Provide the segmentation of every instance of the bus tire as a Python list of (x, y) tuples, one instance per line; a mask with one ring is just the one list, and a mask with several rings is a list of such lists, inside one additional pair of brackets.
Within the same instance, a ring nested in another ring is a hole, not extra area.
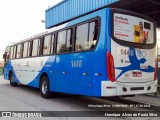
[(9, 76), (10, 84), (12, 87), (17, 87), (18, 85), (19, 84), (13, 81), (13, 76), (12, 71)]
[(47, 99), (52, 97), (52, 93), (48, 90), (50, 90), (50, 86), (48, 77), (46, 76), (42, 76), (40, 84), (40, 92), (42, 97), (46, 99)]

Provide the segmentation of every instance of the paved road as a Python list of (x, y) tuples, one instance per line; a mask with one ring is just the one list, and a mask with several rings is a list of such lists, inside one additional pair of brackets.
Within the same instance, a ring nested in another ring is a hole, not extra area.
[[(4, 80), (2, 76), (0, 76), (0, 111), (93, 111), (97, 109), (88, 107), (89, 104), (112, 104), (111, 102), (109, 102), (102, 100), (98, 98), (81, 96), (69, 95), (63, 94), (59, 94), (58, 97), (49, 99), (45, 99), (41, 98), (40, 94), (38, 89), (33, 88), (21, 85), (20, 85), (17, 87), (12, 87), (9, 85), (9, 81), (5, 80)], [(77, 118), (76, 119), (80, 120), (81, 119), (88, 120), (86, 119), (99, 120), (107, 120), (105, 119), (114, 120), (132, 120), (133, 118), (124, 118), (126, 117), (120, 118), (112, 118), (106, 117), (108, 118), (102, 117), (100, 118), (96, 117), (88, 118), (84, 117), (82, 118)], [(57, 119), (64, 120), (72, 119), (74, 120), (75, 118), (59, 117), (55, 118)], [(138, 118), (134, 118), (134, 119), (135, 120), (139, 120)], [(140, 118), (140, 119), (144, 120), (146, 118)], [(45, 118), (48, 119), (54, 119), (52, 118)], [(36, 119), (39, 120), (40, 118)], [(117, 103), (113, 103), (114, 104), (116, 104)], [(117, 110), (117, 109), (118, 108), (114, 109)]]

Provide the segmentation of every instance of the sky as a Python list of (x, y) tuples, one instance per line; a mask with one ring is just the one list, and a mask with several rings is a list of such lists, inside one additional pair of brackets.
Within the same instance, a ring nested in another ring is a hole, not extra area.
[(0, 46), (0, 60), (2, 60), (2, 56), (7, 45), (9, 45), (14, 42), (16, 42), (29, 37), (35, 34), (40, 33), (45, 31), (45, 23), (42, 23), (41, 20), (45, 20), (45, 10), (54, 5), (62, 1), (63, 0), (1, 0), (0, 3)]
[[(29, 37), (35, 34), (40, 33), (45, 31), (45, 23), (42, 23), (41, 20), (45, 20), (45, 10), (63, 0), (1, 0), (0, 3), (0, 46), (0, 61), (2, 60), (2, 56), (7, 45), (10, 45), (11, 43), (19, 41)], [(160, 34), (159, 32), (158, 37), (160, 40)], [(160, 41), (159, 44), (160, 46)]]

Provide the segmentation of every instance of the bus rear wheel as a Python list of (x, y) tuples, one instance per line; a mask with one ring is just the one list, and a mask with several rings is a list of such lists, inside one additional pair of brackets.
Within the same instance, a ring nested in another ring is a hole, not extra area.
[(49, 81), (47, 76), (43, 76), (41, 79), (40, 88), (40, 92), (42, 97), (46, 99), (50, 98), (51, 96), (52, 98), (52, 93), (49, 91), (50, 89), (49, 90), (50, 86)]
[(13, 87), (17, 87), (18, 85), (18, 83), (14, 82), (13, 78), (13, 74), (11, 72), (9, 78), (10, 81), (10, 85)]

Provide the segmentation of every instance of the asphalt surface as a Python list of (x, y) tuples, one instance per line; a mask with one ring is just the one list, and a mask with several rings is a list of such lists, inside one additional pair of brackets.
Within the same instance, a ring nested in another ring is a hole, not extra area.
[[(99, 109), (100, 108), (93, 107), (89, 107), (89, 105), (104, 104), (118, 104), (116, 103), (111, 101), (107, 101), (99, 98), (82, 96), (74, 95), (62, 94), (58, 94), (57, 97), (49, 99), (44, 99), (40, 96), (39, 89), (37, 89), (29, 87), (22, 85), (17, 86), (19, 87), (11, 87), (8, 80), (4, 80), (2, 75), (1, 77), (0, 75), (0, 111), (98, 111)], [(146, 117), (140, 118), (124, 117), (57, 117), (51, 118), (47, 117), (49, 118), (35, 118), (33, 119), (38, 120), (43, 119), (41, 120), (49, 119), (54, 120), (52, 119), (63, 120), (76, 120), (74, 119), (82, 120), (80, 119), (87, 120), (113, 120), (154, 120), (152, 119), (158, 120), (158, 118), (144, 118)], [(4, 119), (8, 120), (10, 118), (0, 118), (4, 120)], [(97, 116), (100, 114), (104, 114), (96, 112)], [(104, 108), (106, 109), (110, 111), (110, 109), (108, 108)], [(117, 110), (117, 108), (115, 108), (111, 110)], [(16, 119), (23, 119), (21, 118), (13, 118)], [(93, 116), (96, 114), (94, 112)], [(125, 107), (124, 110), (126, 109)]]

